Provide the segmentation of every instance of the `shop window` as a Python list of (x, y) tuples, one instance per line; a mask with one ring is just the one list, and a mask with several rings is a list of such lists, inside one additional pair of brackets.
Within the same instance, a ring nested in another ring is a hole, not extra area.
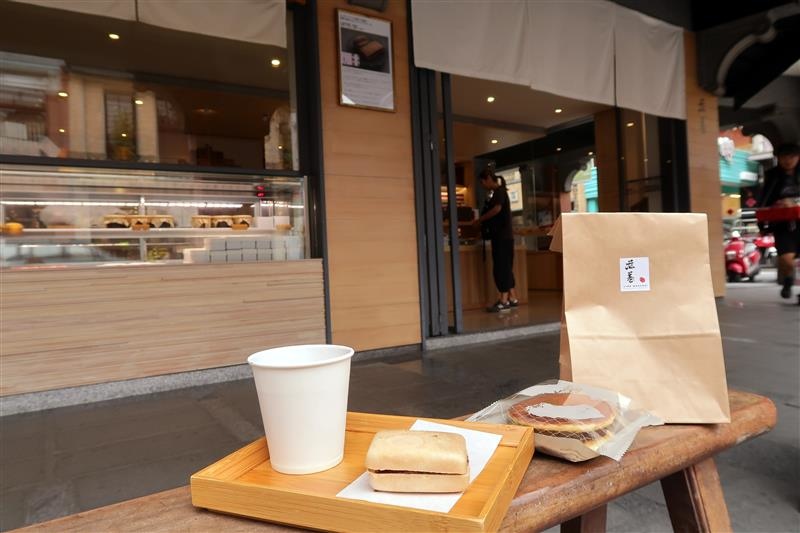
[[(299, 170), (298, 140), (294, 74), (294, 53), (291, 37), (286, 48), (151, 26), (145, 24), (13, 2), (1, 2), (0, 11), (4, 31), (0, 32), (0, 155), (86, 160), (108, 160), (138, 163), (285, 171)], [(291, 11), (286, 24), (291, 31)]]

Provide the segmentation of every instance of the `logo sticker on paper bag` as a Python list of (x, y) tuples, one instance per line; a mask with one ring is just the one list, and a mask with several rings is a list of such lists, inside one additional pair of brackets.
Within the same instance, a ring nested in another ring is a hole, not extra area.
[(638, 292), (651, 290), (649, 266), (649, 257), (635, 257), (631, 258), (620, 258), (620, 288), (621, 292)]

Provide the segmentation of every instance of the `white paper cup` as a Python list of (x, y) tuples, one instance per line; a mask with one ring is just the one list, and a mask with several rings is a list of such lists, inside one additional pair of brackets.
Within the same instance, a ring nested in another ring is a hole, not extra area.
[(329, 469), (340, 463), (343, 457), (351, 359), (354, 353), (353, 348), (333, 345), (300, 345), (269, 349), (254, 354), (247, 358), (253, 372), (272, 466), (276, 471), (286, 474), (308, 474)]

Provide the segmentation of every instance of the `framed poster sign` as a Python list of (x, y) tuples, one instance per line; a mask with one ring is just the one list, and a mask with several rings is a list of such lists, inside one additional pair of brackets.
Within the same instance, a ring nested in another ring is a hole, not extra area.
[(393, 65), (392, 26), (390, 21), (367, 16), (339, 9), (337, 13), (337, 23), (339, 62), (339, 99), (341, 105), (386, 111), (395, 111)]

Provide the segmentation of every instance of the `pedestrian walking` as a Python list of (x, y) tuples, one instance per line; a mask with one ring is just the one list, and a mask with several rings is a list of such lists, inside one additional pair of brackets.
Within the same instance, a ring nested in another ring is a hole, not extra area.
[[(759, 207), (790, 207), (800, 205), (800, 147), (796, 144), (783, 144), (775, 152), (779, 164), (766, 172), (764, 183), (758, 203)], [(790, 298), (795, 278), (795, 260), (800, 250), (800, 223), (797, 219), (789, 221), (769, 222), (768, 231), (773, 233), (778, 256), (778, 281), (782, 286), (780, 294), (783, 298)]]

